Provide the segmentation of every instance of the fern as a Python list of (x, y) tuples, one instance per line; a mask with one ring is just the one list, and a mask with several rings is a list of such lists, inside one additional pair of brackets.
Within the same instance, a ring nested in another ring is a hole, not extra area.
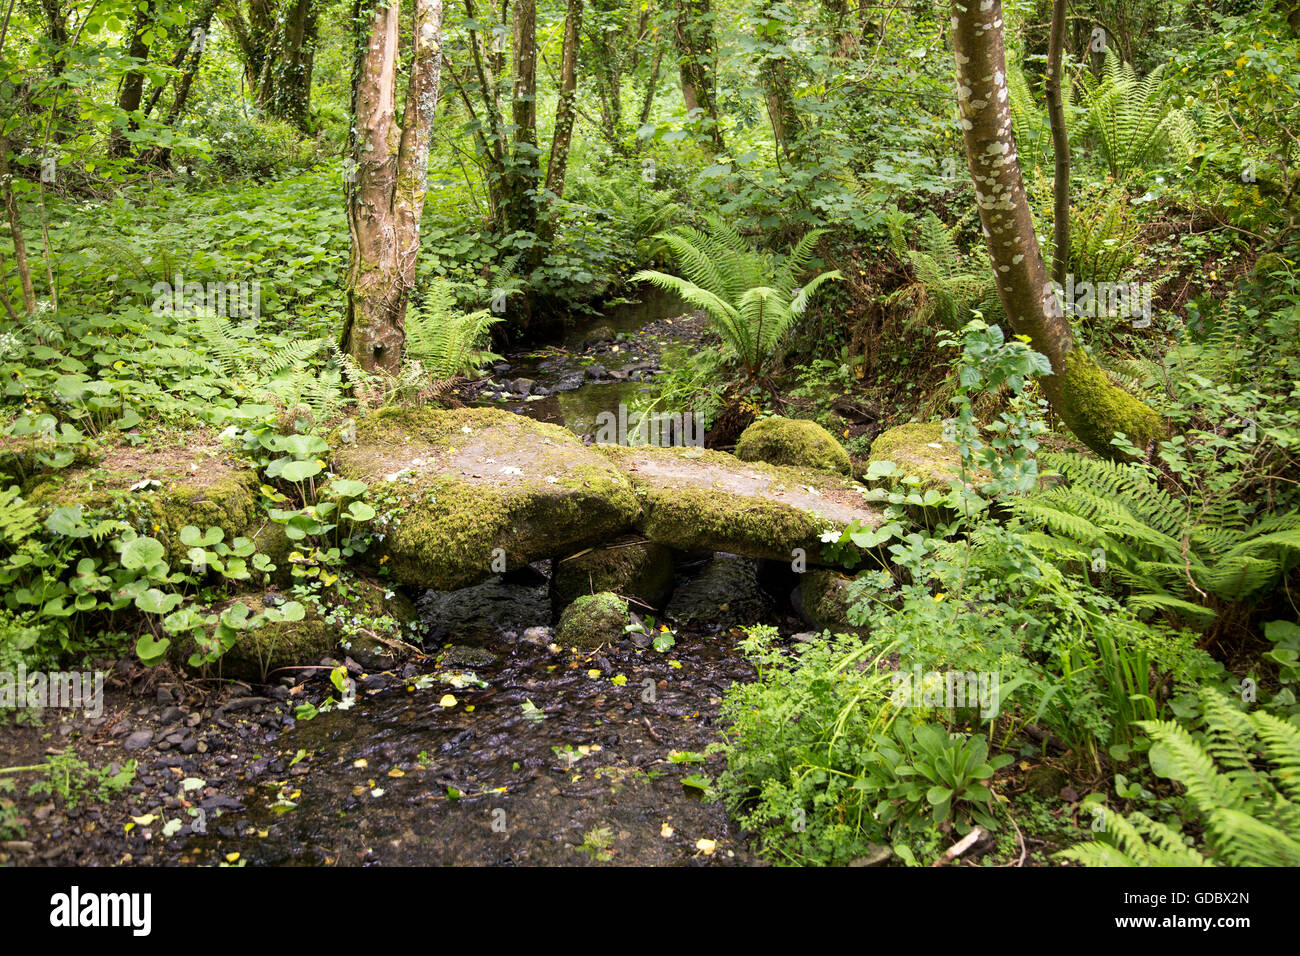
[(1141, 228), (1125, 191), (1118, 187), (1112, 187), (1084, 205), (1072, 209), (1070, 220), (1070, 264), (1077, 277), (1095, 282), (1117, 282), (1125, 280), (1138, 254)]
[(1155, 720), (1139, 722), (1154, 743), (1148, 756), (1155, 774), (1177, 781), (1186, 791), (1186, 799), (1204, 832), (1208, 858), (1187, 846), (1180, 830), (1136, 812), (1109, 820), (1104, 838), (1063, 851), (1059, 856), (1092, 866), (1185, 865), (1300, 866), (1300, 729), (1266, 712), (1242, 713), (1224, 696), (1206, 687), (1200, 695), (1204, 729), (1197, 737), (1176, 722)]
[(708, 217), (709, 233), (685, 226), (658, 236), (673, 254), (685, 277), (644, 269), (633, 275), (633, 281), (648, 281), (683, 298), (708, 314), (720, 335), (737, 356), (749, 380), (756, 380), (774, 357), (780, 343), (799, 315), (805, 311), (811, 297), (825, 282), (841, 278), (838, 270), (820, 273), (802, 286), (798, 280), (808, 271), (821, 231), (815, 230), (805, 235), (783, 259), (751, 249), (737, 231), (718, 216)]
[(1214, 618), (1216, 604), (1247, 602), (1274, 586), (1300, 553), (1300, 512), (1267, 515), (1249, 524), (1226, 503), (1177, 499), (1159, 486), (1146, 464), (1103, 461), (1074, 455), (1044, 454), (1040, 461), (1060, 474), (1068, 483), (1032, 493), (1010, 503), (1013, 510), (1043, 533), (1032, 540), (1046, 552), (1065, 562), (1078, 562), (1082, 553), (1104, 552), (1106, 571), (1130, 589), (1129, 606), (1206, 619)]
[(905, 303), (916, 306), (913, 321), (929, 327), (936, 322), (949, 329), (959, 329), (977, 309), (993, 322), (1002, 314), (993, 272), (974, 267), (966, 261), (956, 243), (953, 230), (948, 229), (932, 211), (921, 218), (916, 249), (907, 249), (900, 228), (891, 223), (891, 244), (898, 255), (911, 263), (915, 281), (893, 293), (885, 300), (890, 303)]
[(445, 280), (435, 280), (427, 291), (422, 306), (408, 310), (406, 326), (406, 346), (408, 356), (420, 362), (437, 382), (476, 372), (484, 362), (495, 360), (500, 357), (480, 347), (492, 326), (501, 319), (485, 309), (466, 314), (456, 311), (453, 286)]
[(1185, 161), (1193, 155), (1196, 143), (1196, 131), (1190, 119), (1183, 111), (1171, 108), (1163, 102), (1160, 89), (1164, 67), (1164, 63), (1139, 81), (1131, 65), (1122, 61), (1113, 50), (1107, 50), (1101, 80), (1095, 80), (1085, 74), (1081, 80), (1083, 91), (1079, 101), (1085, 113), (1084, 125), (1098, 137), (1112, 175), (1120, 180), (1157, 154), (1166, 153)]
[(0, 543), (13, 547), (21, 544), (35, 531), (39, 524), (37, 509), (26, 504), (20, 496), (20, 489), (16, 486), (12, 486), (7, 489), (0, 489)]

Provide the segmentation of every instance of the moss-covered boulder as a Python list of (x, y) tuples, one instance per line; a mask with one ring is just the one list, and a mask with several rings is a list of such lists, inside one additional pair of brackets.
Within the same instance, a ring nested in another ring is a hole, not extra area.
[(56, 507), (81, 506), (86, 514), (93, 512), (127, 521), (141, 534), (157, 538), (167, 549), (169, 560), (176, 561), (186, 552), (179, 539), (179, 531), (188, 524), (203, 529), (221, 527), (227, 541), (245, 534), (261, 514), (258, 498), (259, 480), (254, 470), (231, 456), (212, 436), (194, 435), (187, 442), (165, 447), (144, 448), (120, 447), (110, 449), (99, 462), (44, 475), (32, 481), (26, 491), (27, 500), (47, 513)]
[(943, 425), (939, 422), (899, 425), (883, 432), (874, 439), (869, 449), (868, 466), (877, 462), (891, 462), (898, 466), (894, 478), (914, 476), (920, 479), (920, 488), (927, 489), (949, 490), (952, 481), (961, 476), (961, 455), (956, 443), (943, 440)]
[(770, 417), (757, 420), (742, 433), (735, 449), (736, 457), (747, 462), (760, 461), (778, 465), (787, 465), (831, 471), (846, 475), (850, 473), (851, 465), (849, 455), (832, 434), (815, 422), (809, 420)]
[(612, 591), (578, 597), (562, 614), (556, 630), (556, 641), (563, 646), (590, 649), (621, 639), (625, 633), (624, 629), (631, 621), (627, 602)]
[[(257, 682), (265, 680), (268, 674), (281, 667), (313, 665), (334, 650), (337, 642), (333, 630), (315, 610), (307, 606), (305, 615), (299, 620), (266, 621), (259, 626), (240, 628), (235, 642), (220, 659), (208, 666), (225, 677)], [(270, 607), (279, 608), (286, 604), (285, 596), (275, 591), (242, 593), (202, 610), (212, 619), (207, 628), (210, 637), (224, 614), (237, 620), (253, 621)], [(186, 664), (197, 647), (192, 638), (183, 635), (173, 640), (168, 655), (179, 664)], [(236, 615), (237, 605), (243, 605), (249, 613)]]
[(594, 547), (570, 556), (557, 559), (551, 577), (553, 607), (564, 608), (581, 595), (610, 591), (639, 600), (653, 607), (661, 607), (672, 590), (673, 578), (673, 563), (670, 548), (633, 535), (621, 537), (607, 545)]
[(850, 602), (848, 592), (851, 579), (835, 571), (816, 568), (810, 568), (800, 576), (799, 597), (804, 615), (820, 628), (837, 633), (857, 633), (858, 629), (850, 624), (847, 613)]
[(53, 464), (62, 457), (71, 456), (70, 464), (85, 464), (93, 461), (96, 456), (95, 445), (88, 443), (73, 445), (61, 445), (44, 434), (7, 435), (0, 431), (0, 474), (5, 480), (5, 487), (12, 483), (24, 486), (42, 473), (50, 471)]
[[(278, 668), (315, 665), (325, 656), (348, 654), (366, 669), (378, 671), (392, 666), (419, 649), (412, 642), (417, 620), (416, 608), (408, 598), (381, 581), (348, 575), (328, 590), (319, 602), (299, 601), (305, 612), (299, 620), (269, 620), (256, 627), (241, 630), (236, 643), (211, 667), (227, 677), (260, 682)], [(210, 634), (222, 614), (238, 603), (248, 608), (250, 621), (270, 608), (283, 608), (290, 598), (276, 590), (245, 592), (205, 609), (214, 620), (208, 625)], [(169, 657), (184, 665), (196, 648), (192, 639), (178, 638), (169, 649)]]
[(882, 522), (882, 510), (865, 502), (861, 489), (843, 477), (822, 471), (744, 462), (729, 454), (695, 448), (630, 447), (603, 445), (596, 447), (629, 478), (643, 504), (636, 528), (648, 539), (682, 550), (720, 551), (752, 557), (789, 560), (795, 547), (814, 555), (820, 549), (819, 535), (830, 527), (842, 528), (855, 520), (871, 528)]
[(392, 409), (378, 411), (357, 421), (355, 442), (337, 448), (334, 467), (343, 477), (369, 482), (370, 497), (380, 512), (376, 527), (385, 537), (369, 554), (386, 561), (398, 582), (446, 591), (474, 584), (502, 570), (611, 539), (634, 526), (640, 507), (628, 479), (612, 464), (565, 429), (494, 409)]

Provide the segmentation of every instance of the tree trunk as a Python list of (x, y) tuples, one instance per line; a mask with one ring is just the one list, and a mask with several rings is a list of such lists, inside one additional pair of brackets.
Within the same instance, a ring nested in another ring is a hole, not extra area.
[(1066, 29), (1068, 0), (1054, 0), (1048, 54), (1046, 89), (1054, 153), (1054, 211), (1053, 280), (1065, 286), (1070, 252), (1070, 188), (1071, 166), (1070, 148), (1063, 103), (1062, 78), (1062, 60)]
[(537, 225), (537, 203), (534, 193), (539, 183), (540, 173), (536, 126), (536, 0), (516, 0), (513, 16), (513, 73), (512, 100), (513, 140), (511, 160), (507, 178), (508, 223), (511, 229), (535, 233)]
[(546, 190), (557, 199), (562, 197), (565, 185), (567, 163), (576, 111), (577, 59), (581, 38), (582, 0), (568, 0), (566, 15), (560, 75), (560, 86), (552, 144), (546, 179)]
[[(142, 65), (149, 59), (149, 47), (145, 42), (145, 34), (152, 28), (155, 17), (155, 8), (153, 0), (149, 0), (143, 9), (136, 13), (127, 54)], [(143, 95), (144, 73), (140, 68), (133, 68), (124, 76), (118, 99), (118, 108), (125, 114), (134, 114), (140, 107)], [(120, 157), (129, 152), (129, 141), (121, 128), (115, 128), (110, 138), (109, 151), (111, 156)], [(132, 118), (127, 121), (127, 129), (136, 129), (136, 121)]]
[(289, 122), (302, 131), (310, 129), (310, 97), (315, 48), (318, 26), (319, 0), (291, 0), (283, 12), (283, 22), (274, 33), (263, 61), (256, 101), (269, 115)]
[(783, 20), (776, 14), (789, 10), (784, 4), (767, 0), (760, 9), (758, 20), (758, 49), (760, 53), (759, 72), (763, 85), (767, 110), (778, 152), (790, 157), (800, 130), (798, 113), (794, 104), (792, 67), (788, 54), (787, 36)]
[[(481, 30), (468, 30), (468, 42), (473, 68), (472, 76), (466, 66), (464, 82), (451, 74), (467, 111), (476, 125), (475, 133), (484, 165), (484, 176), (488, 193), (492, 228), (498, 233), (509, 232), (507, 202), (507, 162), (510, 156), (506, 125), (500, 100), (497, 76), (499, 61), (483, 38), (486, 34)], [(474, 0), (463, 0), (468, 20), (481, 22)], [(471, 89), (476, 86), (486, 117), (481, 117), (470, 95)]]
[(724, 152), (725, 148), (718, 120), (714, 63), (716, 49), (710, 0), (677, 0), (677, 16), (675, 20), (675, 39), (678, 47), (680, 76), (684, 102), (688, 113), (698, 110), (707, 137), (702, 144), (710, 151), (716, 153)]
[(10, 228), (16, 268), (22, 290), (25, 310), (29, 316), (36, 311), (36, 298), (27, 257), (26, 244), (16, 197), (11, 186), (12, 181), (8, 153), (9, 145), (7, 137), (0, 136), (0, 189), (2, 189), (6, 215)]
[[(442, 0), (415, 0), (412, 32), (415, 47), (400, 138), (394, 122), (399, 46), (399, 4), (376, 8), (359, 39), (360, 55), (354, 90), (355, 180), (347, 204), (351, 241), (347, 312), (341, 345), (364, 370), (397, 373), (401, 366), (405, 336), (404, 321), (408, 298), (414, 286), (420, 224), (427, 185), (427, 168), (441, 64)], [(356, 19), (364, 15), (366, 0), (357, 0)]]
[(650, 70), (650, 74), (648, 78), (646, 91), (639, 115), (639, 124), (644, 125), (648, 122), (653, 106), (661, 72), (663, 56), (663, 46), (658, 46)]
[(1014, 333), (1028, 336), (1033, 348), (1048, 358), (1054, 371), (1041, 382), (1053, 410), (1084, 444), (1105, 458), (1117, 456), (1110, 440), (1121, 431), (1138, 448), (1145, 448), (1164, 433), (1164, 422), (1156, 412), (1111, 383), (1102, 370), (1075, 345), (1072, 329), (1049, 278), (1039, 247), (1017, 157), (1009, 104), (1000, 0), (953, 0), (953, 30), (959, 103), (967, 158), (1001, 301)]

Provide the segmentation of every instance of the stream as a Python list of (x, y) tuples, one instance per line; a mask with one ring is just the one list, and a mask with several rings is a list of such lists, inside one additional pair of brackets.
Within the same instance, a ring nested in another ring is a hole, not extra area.
[[(126, 728), (150, 728), (153, 741), (141, 754), (138, 780), (116, 805), (50, 813), (33, 851), (51, 863), (172, 863), (207, 865), (726, 865), (756, 862), (722, 804), (703, 799), (703, 787), (724, 769), (724, 759), (705, 750), (721, 738), (719, 707), (727, 687), (754, 675), (738, 647), (741, 625), (769, 622), (788, 636), (806, 628), (800, 617), (760, 586), (756, 561), (708, 553), (677, 556), (674, 594), (661, 615), (676, 626), (676, 644), (664, 653), (623, 639), (592, 652), (553, 644), (549, 562), (540, 562), (456, 592), (428, 592), (419, 599), (425, 652), (398, 672), (366, 674), (354, 664), (355, 695), (348, 707), (323, 710), (311, 719), (293, 719), (293, 706), (337, 694), (318, 668), (214, 707), (159, 686), (157, 707), (123, 694), (115, 716), (75, 733), (92, 743), (123, 739)], [(574, 331), (564, 346), (510, 355), (461, 400), (503, 407), (589, 435), (600, 412), (653, 403), (662, 355), (669, 349), (714, 347), (701, 317), (685, 316), (679, 302), (658, 297), (640, 306), (617, 308)]]

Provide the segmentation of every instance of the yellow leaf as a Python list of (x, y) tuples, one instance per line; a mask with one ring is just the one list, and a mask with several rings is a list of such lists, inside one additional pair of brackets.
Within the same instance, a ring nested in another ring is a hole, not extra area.
[(706, 855), (712, 855), (716, 849), (716, 841), (702, 838), (696, 842), (697, 850)]
[(228, 863), (233, 863), (237, 861), (240, 857), (240, 853), (236, 852), (232, 852), (225, 855), (225, 858)]
[(446, 694), (439, 700), (439, 705), (444, 708), (451, 708), (457, 705), (457, 699), (451, 694)]
[(671, 838), (675, 832), (672, 826), (665, 822), (662, 824), (660, 834), (664, 838)]
[(139, 817), (132, 817), (132, 820), (137, 824), (141, 826), (148, 826), (154, 822), (157, 818), (155, 814), (147, 814)]

